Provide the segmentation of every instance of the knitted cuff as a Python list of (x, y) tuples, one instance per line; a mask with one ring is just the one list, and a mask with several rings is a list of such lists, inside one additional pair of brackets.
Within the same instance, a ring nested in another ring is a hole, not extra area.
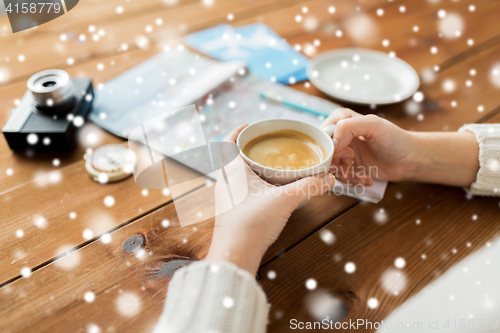
[(475, 136), (479, 146), (479, 169), (476, 180), (467, 191), (475, 195), (492, 196), (496, 196), (500, 195), (500, 124), (469, 124), (463, 126), (458, 130), (459, 132), (468, 131), (472, 132)]
[(212, 262), (202, 260), (180, 269), (175, 273), (169, 285), (165, 306), (154, 333), (178, 333), (221, 332), (264, 333), (266, 328), (268, 312), (268, 306), (265, 294), (251, 274), (233, 264), (224, 261)]

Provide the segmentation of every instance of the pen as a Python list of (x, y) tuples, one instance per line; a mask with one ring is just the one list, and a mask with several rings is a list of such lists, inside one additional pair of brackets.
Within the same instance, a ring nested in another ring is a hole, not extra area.
[(328, 113), (315, 110), (287, 101), (281, 100), (274, 96), (272, 96), (263, 92), (259, 94), (262, 99), (263, 99), (280, 104), (289, 108), (308, 113), (317, 116), (327, 117), (331, 114)]

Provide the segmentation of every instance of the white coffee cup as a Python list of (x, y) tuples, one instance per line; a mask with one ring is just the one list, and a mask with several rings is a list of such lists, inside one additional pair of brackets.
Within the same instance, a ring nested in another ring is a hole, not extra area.
[[(241, 131), (236, 142), (241, 156), (260, 177), (272, 184), (283, 185), (305, 177), (311, 176), (322, 173), (327, 173), (331, 164), (334, 152), (334, 148), (333, 141), (331, 137), (335, 130), (335, 125), (329, 125), (322, 129), (300, 121), (284, 119), (270, 119), (251, 124)], [(294, 130), (305, 134), (313, 138), (319, 146), (324, 149), (326, 156), (322, 162), (314, 166), (308, 168), (296, 170), (283, 170), (267, 167), (257, 163), (248, 158), (242, 151), (246, 144), (253, 139), (262, 135), (279, 130)]]

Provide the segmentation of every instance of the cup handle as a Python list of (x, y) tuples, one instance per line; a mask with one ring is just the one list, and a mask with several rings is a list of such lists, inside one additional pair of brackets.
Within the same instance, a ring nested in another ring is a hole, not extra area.
[(327, 126), (321, 129), (323, 130), (323, 131), (331, 137), (334, 134), (336, 127), (334, 124), (332, 124)]

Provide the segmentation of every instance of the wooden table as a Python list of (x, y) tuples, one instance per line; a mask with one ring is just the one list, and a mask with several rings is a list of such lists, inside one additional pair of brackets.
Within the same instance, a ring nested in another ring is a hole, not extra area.
[[(211, 1), (189, 0), (103, 0), (80, 2), (74, 10), (54, 21), (28, 31), (12, 34), (6, 16), (0, 18), (0, 124), (5, 123), (13, 107), (25, 91), (27, 78), (36, 71), (55, 67), (64, 69), (72, 75), (93, 77), (95, 86), (158, 53), (167, 45), (176, 46), (183, 35), (228, 21), (228, 14), (233, 14), (232, 24), (237, 26), (255, 22), (263, 22), (309, 55), (340, 47), (360, 46), (395, 53), (421, 73), (424, 101), (419, 104), (409, 100), (390, 106), (376, 108), (374, 112), (407, 129), (452, 131), (469, 122), (500, 122), (500, 89), (491, 82), (492, 67), (500, 61), (500, 2), (493, 0), (466, 1), (378, 0), (217, 0)], [(85, 149), (123, 141), (89, 123), (84, 126), (80, 146), (71, 154), (35, 157), (11, 153), (2, 135), (0, 139), (0, 332), (148, 332), (153, 328), (161, 312), (169, 280), (175, 267), (187, 260), (200, 260), (207, 254), (214, 219), (184, 228), (179, 227), (170, 195), (159, 190), (142, 191), (131, 179), (115, 184), (99, 185), (86, 175), (82, 158)], [(377, 205), (363, 203), (345, 196), (323, 195), (295, 212), (280, 238), (265, 255), (258, 277), (271, 303), (269, 332), (287, 332), (292, 318), (302, 321), (314, 320), (309, 301), (319, 290), (339, 298), (345, 306), (344, 320), (361, 318), (378, 321), (462, 259), (496, 237), (500, 231), (499, 198), (469, 198), (462, 189), (435, 185), (401, 183), (389, 185), (384, 200)], [(462, 35), (450, 39), (438, 34), (438, 12), (441, 8), (464, 23)], [(406, 266), (399, 271), (407, 283), (396, 293), (385, 290), (380, 280), (383, 274), (395, 268), (394, 260), (399, 257), (406, 259)], [(204, 194), (214, 189), (202, 181), (186, 186), (184, 199), (194, 206), (205, 205)], [(297, 83), (294, 88), (326, 98), (323, 94), (309, 84)], [(127, 251), (135, 239), (142, 240), (143, 257)], [(336, 236), (336, 242), (328, 246), (319, 236), (328, 229)], [(304, 284), (311, 278), (317, 281), (317, 290), (312, 292)], [(347, 262), (355, 263), (356, 271), (349, 275), (343, 268)], [(369, 298), (376, 298), (380, 303), (374, 310), (366, 306)], [(144, 36), (149, 42), (147, 47), (139, 48), (135, 41)], [(103, 202), (105, 196), (114, 196), (115, 204), (108, 208)], [(97, 135), (97, 142), (91, 143), (84, 139), (89, 132)], [(168, 218), (172, 225), (165, 229), (160, 222)], [(384, 216), (383, 223), (376, 223), (376, 216)], [(273, 280), (268, 277), (271, 270), (277, 274)], [(384, 39), (389, 41), (388, 47), (381, 46)], [(435, 45), (438, 53), (430, 52)]]

